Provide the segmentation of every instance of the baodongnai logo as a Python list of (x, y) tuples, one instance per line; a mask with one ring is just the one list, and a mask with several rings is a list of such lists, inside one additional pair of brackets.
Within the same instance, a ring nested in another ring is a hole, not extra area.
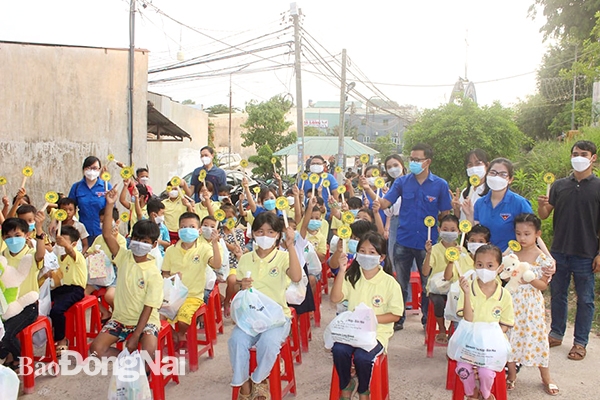
[[(58, 363), (52, 362), (46, 363), (27, 357), (19, 357), (20, 364), (19, 375), (35, 374), (37, 376), (77, 375), (82, 373), (89, 376), (103, 375), (101, 376), (117, 375), (121, 382), (136, 382), (140, 376), (140, 371), (145, 371), (145, 367), (141, 368), (137, 365), (138, 362), (134, 359), (127, 357), (119, 359), (115, 356), (99, 358), (95, 356), (90, 356), (85, 359), (76, 351), (67, 350), (62, 352)], [(166, 356), (161, 358), (161, 352), (157, 350), (154, 359), (143, 349), (140, 353), (141, 358), (153, 374), (160, 375), (185, 375), (185, 357), (182, 355), (178, 357)]]

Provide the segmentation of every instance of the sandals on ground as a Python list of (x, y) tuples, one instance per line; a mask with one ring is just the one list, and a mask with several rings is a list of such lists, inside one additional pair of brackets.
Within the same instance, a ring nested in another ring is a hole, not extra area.
[(55, 348), (57, 358), (60, 358), (63, 351), (68, 351), (68, 345), (59, 345), (57, 344)]
[(355, 375), (350, 381), (350, 382), (347, 387), (342, 390), (340, 400), (350, 400), (352, 397), (356, 389), (357, 385), (357, 379)]
[(261, 398), (265, 400), (269, 400), (271, 399), (270, 394), (268, 380), (266, 380), (262, 382), (257, 384), (253, 384), (252, 396), (252, 400), (260, 400)]
[(517, 379), (516, 376), (514, 380), (512, 380), (506, 379), (506, 386), (508, 391), (514, 390), (516, 383)]
[(586, 348), (580, 345), (576, 344), (574, 344), (568, 354), (568, 359), (572, 360), (579, 361), (584, 359), (586, 355)]
[(554, 338), (555, 337), (549, 336), (548, 337), (549, 347), (556, 347), (562, 345), (562, 340)]
[(555, 396), (559, 394), (559, 389), (557, 385), (553, 383), (548, 383), (550, 384), (544, 384), (544, 389), (547, 394), (553, 396)]
[(435, 342), (439, 344), (447, 344), (448, 342), (448, 337), (446, 334), (442, 333), (438, 333), (435, 337)]

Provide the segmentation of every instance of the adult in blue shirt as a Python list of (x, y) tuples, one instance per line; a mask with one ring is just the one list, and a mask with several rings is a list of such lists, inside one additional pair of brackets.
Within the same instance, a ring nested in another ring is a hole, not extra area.
[(516, 240), (514, 224), (514, 220), (516, 216), (522, 213), (534, 213), (528, 200), (517, 194), (511, 191), (508, 187), (513, 180), (514, 169), (513, 165), (508, 159), (502, 158), (497, 158), (490, 162), (486, 176), (486, 183), (490, 190), (487, 194), (482, 197), (475, 203), (473, 216), (471, 217), (467, 211), (472, 208), (467, 204), (464, 208), (467, 217), (475, 224), (480, 224), (488, 228), (491, 233), (491, 243), (498, 247), (503, 251), (507, 249), (509, 240)]
[[(96, 237), (102, 233), (100, 226), (100, 219), (99, 214), (100, 210), (105, 208), (106, 204), (105, 196), (106, 192), (105, 182), (99, 178), (102, 168), (100, 160), (94, 156), (89, 156), (84, 160), (82, 169), (84, 175), (82, 179), (72, 185), (68, 197), (75, 200), (77, 204), (79, 221), (84, 225), (89, 235), (88, 242), (92, 243)], [(111, 183), (108, 183), (108, 190), (112, 189)]]
[[(412, 265), (415, 261), (421, 277), (423, 295), (421, 305), (422, 317), (421, 321), (424, 327), (427, 319), (428, 299), (425, 295), (426, 291), (427, 278), (422, 273), (422, 265), (426, 255), (425, 246), (428, 234), (428, 229), (424, 224), (424, 219), (428, 216), (433, 216), (437, 224), (437, 219), (447, 215), (451, 209), (451, 197), (448, 185), (446, 181), (430, 172), (430, 167), (433, 156), (433, 149), (428, 144), (417, 144), (411, 149), (409, 168), (411, 174), (397, 178), (384, 198), (379, 200), (382, 209), (386, 209), (394, 204), (401, 196), (402, 200), (399, 211), (399, 223), (393, 255), (397, 278), (401, 286), (405, 303), (406, 303)], [(368, 184), (367, 178), (361, 177), (361, 184), (373, 199), (375, 194)], [(394, 324), (394, 330), (402, 330), (405, 318), (404, 314), (400, 320)], [(438, 233), (434, 227), (431, 231), (431, 240), (437, 243)]]
[[(330, 182), (329, 191), (325, 188), (322, 188), (321, 196), (325, 202), (325, 206), (327, 210), (327, 214), (326, 218), (329, 218), (329, 214), (330, 210), (329, 205), (329, 193), (331, 194), (332, 198), (338, 201), (338, 182), (332, 174), (328, 173), (325, 179)], [(314, 155), (310, 161), (310, 174), (315, 174), (319, 175), (319, 181), (315, 185), (315, 194), (317, 189), (321, 187), (323, 180), (320, 175), (324, 172), (325, 162), (323, 157), (319, 155)], [(312, 192), (312, 188), (313, 184), (308, 180), (300, 182), (300, 186), (304, 188), (305, 193)]]
[(200, 190), (201, 186), (199, 179), (200, 170), (206, 170), (206, 176), (205, 181), (212, 183), (214, 189), (211, 199), (214, 201), (218, 201), (218, 196), (219, 188), (227, 184), (227, 180), (225, 171), (214, 164), (214, 149), (208, 146), (204, 146), (200, 152), (202, 166), (195, 169), (192, 174), (191, 181), (189, 185), (184, 181), (182, 182), (182, 186), (185, 192), (188, 196), (193, 196), (196, 203), (200, 202)]

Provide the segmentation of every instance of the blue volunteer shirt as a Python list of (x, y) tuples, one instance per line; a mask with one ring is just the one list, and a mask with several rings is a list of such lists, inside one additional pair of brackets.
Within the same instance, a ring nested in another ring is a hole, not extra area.
[[(406, 247), (423, 250), (427, 240), (428, 230), (423, 221), (428, 216), (433, 216), (437, 222), (438, 213), (451, 210), (451, 198), (448, 185), (446, 181), (430, 172), (427, 178), (420, 185), (414, 174), (409, 174), (396, 179), (384, 199), (394, 204), (401, 196), (402, 200), (399, 213), (399, 223), (396, 240), (398, 244)], [(438, 233), (435, 225), (431, 230), (431, 238), (433, 243), (437, 243)]]
[[(330, 182), (329, 191), (330, 192), (337, 190), (338, 186), (339, 186), (337, 181), (333, 175), (329, 174), (326, 179)], [(330, 209), (328, 204), (329, 194), (326, 188), (322, 187), (321, 196), (324, 200), (327, 211), (327, 218), (329, 217), (329, 213)], [(305, 180), (300, 182), (300, 187), (303, 187), (304, 193), (312, 192), (312, 184), (309, 180)], [(315, 195), (317, 191), (321, 186), (323, 179), (319, 177), (319, 181), (315, 185)]]
[[(213, 185), (213, 194), (211, 198), (214, 201), (218, 201), (218, 192), (220, 187), (226, 185), (227, 181), (226, 174), (224, 170), (214, 165), (211, 169), (207, 171), (205, 180)], [(197, 188), (199, 184), (199, 175), (201, 170), (206, 170), (204, 166), (195, 169), (193, 172), (190, 185), (191, 185)], [(194, 200), (196, 203), (200, 202), (199, 194), (197, 191), (194, 195)]]
[[(386, 225), (387, 217), (383, 209), (380, 209), (379, 212), (382, 222), (384, 226)], [(369, 209), (373, 210), (373, 200), (365, 191), (364, 195), (364, 199), (365, 198), (368, 200), (369, 204)], [(375, 221), (372, 222), (375, 223)], [(377, 190), (376, 188), (375, 191)]]
[[(105, 193), (105, 183), (102, 179), (98, 178), (92, 188), (88, 187), (85, 177), (80, 181), (74, 183), (71, 188), (68, 197), (76, 201), (78, 209), (79, 220), (85, 227), (90, 236), (88, 239), (90, 244), (95, 237), (101, 234), (99, 211), (105, 208), (106, 204)], [(112, 185), (108, 182), (108, 190), (112, 190)]]
[(493, 208), (491, 201), (491, 190), (483, 197), (476, 202), (474, 208), (474, 220), (478, 222), (489, 229), (491, 233), (491, 243), (498, 247), (504, 252), (508, 247), (508, 241), (516, 239), (515, 233), (514, 222), (515, 217), (522, 213), (534, 213), (528, 200), (508, 189), (505, 194), (504, 198)]

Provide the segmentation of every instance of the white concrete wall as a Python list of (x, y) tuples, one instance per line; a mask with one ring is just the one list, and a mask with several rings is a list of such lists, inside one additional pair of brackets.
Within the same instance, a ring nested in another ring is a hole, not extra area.
[[(128, 51), (123, 49), (92, 48), (0, 42), (0, 174), (8, 179), (7, 187), (9, 195), (14, 195), (19, 188), (22, 178), (21, 171), (26, 164), (34, 168), (34, 174), (25, 187), (37, 208), (44, 204), (43, 196), (46, 191), (53, 190), (68, 193), (71, 185), (82, 178), (81, 166), (85, 157), (93, 154), (105, 162), (108, 154), (112, 153), (119, 160), (129, 164), (127, 124), (128, 90), (127, 84), (128, 70)], [(133, 163), (137, 165), (146, 165), (146, 105), (148, 52), (137, 50), (135, 56)], [(120, 179), (118, 169), (112, 165), (113, 184)]]
[(191, 172), (200, 165), (200, 149), (208, 144), (208, 113), (191, 106), (178, 103), (165, 96), (154, 93), (148, 93), (148, 100), (153, 103), (154, 107), (191, 136), (192, 140), (185, 139), (181, 142), (175, 141), (168, 141), (160, 142), (148, 141), (148, 165), (150, 172), (151, 186), (157, 194), (164, 190), (168, 181), (174, 176), (182, 177)]
[[(246, 131), (240, 126), (247, 121), (248, 115), (245, 113), (232, 113), (232, 153), (237, 153), (246, 159), (255, 153), (254, 146), (248, 147), (242, 147), (241, 145), (243, 141), (241, 134)], [(214, 117), (210, 117), (210, 122), (214, 123), (215, 135), (215, 139), (214, 141), (216, 150), (221, 153), (229, 153), (229, 114), (219, 114)]]

